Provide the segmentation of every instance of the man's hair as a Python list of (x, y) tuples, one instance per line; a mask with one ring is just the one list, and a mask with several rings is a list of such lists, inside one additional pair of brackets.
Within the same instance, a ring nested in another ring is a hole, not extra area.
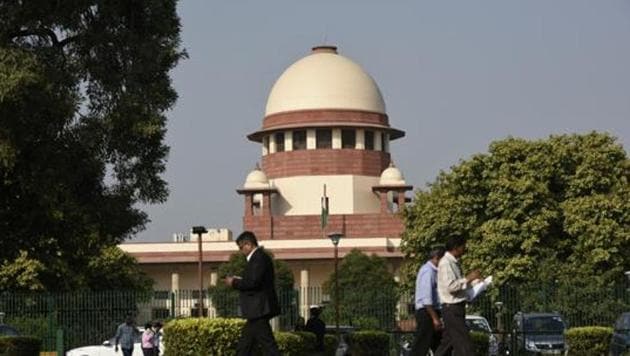
[(250, 243), (254, 246), (258, 246), (257, 240), (255, 235), (253, 232), (249, 231), (244, 231), (237, 237), (236, 241), (237, 245), (239, 245), (245, 242), (249, 242)]
[(445, 252), (446, 251), (444, 246), (440, 245), (436, 246), (433, 246), (430, 251), (429, 254), (429, 259), (432, 259), (436, 257), (441, 258), (444, 256)]
[(445, 245), (447, 251), (451, 251), (458, 247), (462, 246), (466, 244), (466, 239), (463, 235), (455, 234), (450, 236), (446, 243), (446, 247)]

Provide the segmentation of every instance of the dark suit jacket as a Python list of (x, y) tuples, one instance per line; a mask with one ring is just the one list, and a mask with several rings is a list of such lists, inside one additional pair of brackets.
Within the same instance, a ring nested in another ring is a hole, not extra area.
[(243, 275), (241, 279), (234, 279), (232, 284), (234, 288), (240, 291), (240, 303), (242, 316), (249, 320), (263, 317), (267, 318), (271, 318), (280, 314), (280, 309), (274, 283), (275, 279), (275, 273), (272, 259), (259, 247), (252, 255), (246, 267)]

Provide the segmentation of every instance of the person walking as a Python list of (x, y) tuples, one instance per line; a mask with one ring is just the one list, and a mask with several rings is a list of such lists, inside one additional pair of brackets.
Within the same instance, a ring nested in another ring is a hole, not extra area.
[(315, 334), (316, 338), (316, 350), (318, 353), (318, 355), (324, 352), (324, 335), (326, 330), (326, 326), (324, 322), (320, 317), (322, 310), (319, 305), (310, 305), (310, 317), (306, 324), (305, 331), (307, 331)]
[(452, 349), (457, 356), (474, 356), (473, 347), (465, 321), (465, 306), (467, 298), (468, 289), (471, 288), (472, 281), (481, 278), (479, 270), (474, 270), (464, 277), (458, 260), (466, 253), (466, 239), (460, 235), (453, 235), (447, 240), (446, 247), (447, 252), (438, 264), (438, 295), (442, 303), (443, 311), (444, 330), (441, 342), (435, 353), (436, 356), (440, 356), (449, 355)]
[(437, 281), (438, 265), (445, 253), (444, 247), (434, 247), (430, 252), (428, 261), (422, 265), (417, 274), (415, 293), (415, 305), (416, 333), (414, 342), (411, 351), (411, 355), (418, 356), (426, 356), (430, 348), (434, 353), (440, 343), (442, 330), (441, 311), (437, 288)]
[(143, 356), (154, 356), (154, 342), (155, 334), (152, 328), (152, 324), (149, 322), (145, 323), (145, 328), (142, 334), (141, 341), (141, 345)]
[(159, 356), (160, 354), (160, 344), (162, 324), (160, 321), (154, 321), (153, 326), (153, 330), (154, 336), (152, 342), (153, 340), (153, 356)]
[(275, 288), (275, 273), (272, 259), (263, 249), (259, 248), (255, 234), (249, 231), (243, 231), (236, 240), (239, 249), (247, 259), (247, 264), (242, 277), (228, 276), (224, 279), (225, 284), (239, 291), (241, 312), (246, 321), (237, 346), (237, 356), (246, 356), (251, 355), (254, 347), (257, 343), (261, 345), (268, 355), (279, 356), (280, 354), (269, 323), (270, 319), (280, 314), (280, 309)]
[(135, 324), (134, 318), (131, 314), (127, 314), (125, 322), (119, 325), (116, 332), (115, 339), (115, 352), (118, 352), (119, 344), (122, 352), (123, 356), (132, 356), (134, 345), (134, 337), (140, 333)]

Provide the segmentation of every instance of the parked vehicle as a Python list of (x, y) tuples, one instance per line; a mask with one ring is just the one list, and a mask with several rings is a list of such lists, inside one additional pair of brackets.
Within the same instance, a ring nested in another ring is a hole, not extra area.
[(473, 315), (466, 315), (466, 324), (469, 330), (483, 333), (488, 334), (489, 340), (489, 356), (497, 356), (499, 352), (499, 344), (496, 336), (493, 332), (488, 321), (483, 316)]
[(630, 312), (625, 312), (620, 315), (617, 319), (613, 327), (614, 328), (613, 333), (610, 344), (609, 353), (610, 356), (618, 356), (630, 354)]
[[(123, 354), (120, 348), (115, 353), (115, 338), (113, 337), (110, 339), (105, 341), (100, 345), (94, 345), (75, 348), (66, 352), (66, 356), (119, 356)], [(141, 336), (145, 328), (139, 328), (140, 333), (135, 336), (134, 341), (133, 356), (144, 356), (141, 347)], [(160, 355), (162, 355), (164, 351), (164, 347), (160, 339)]]
[(19, 336), (19, 332), (12, 326), (5, 324), (4, 323), (4, 318), (5, 314), (4, 312), (0, 312), (0, 336)]
[(566, 328), (566, 324), (560, 314), (556, 313), (524, 313), (520, 312), (514, 315), (512, 335), (514, 339), (513, 344), (517, 355), (523, 354), (528, 355), (560, 355), (565, 353), (566, 349), (565, 345), (564, 332)]

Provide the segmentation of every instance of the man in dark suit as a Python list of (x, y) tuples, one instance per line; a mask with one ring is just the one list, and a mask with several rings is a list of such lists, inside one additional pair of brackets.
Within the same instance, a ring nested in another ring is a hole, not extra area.
[(251, 355), (257, 342), (266, 350), (268, 355), (279, 356), (280, 354), (269, 323), (270, 319), (280, 314), (280, 309), (274, 284), (275, 276), (273, 262), (270, 256), (258, 247), (256, 236), (252, 232), (246, 231), (238, 236), (236, 242), (242, 254), (246, 256), (248, 262), (242, 277), (229, 276), (224, 279), (225, 283), (240, 292), (240, 304), (242, 316), (247, 320), (237, 347), (237, 356), (244, 356)]

